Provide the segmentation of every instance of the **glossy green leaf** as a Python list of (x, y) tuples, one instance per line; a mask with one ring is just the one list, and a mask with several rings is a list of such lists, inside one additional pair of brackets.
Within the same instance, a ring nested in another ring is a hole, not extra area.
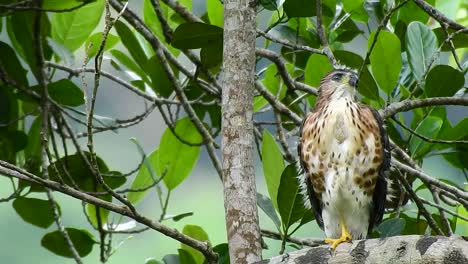
[(53, 38), (48, 37), (47, 40), (48, 45), (49, 45), (55, 54), (58, 58), (58, 61), (62, 61), (65, 65), (74, 65), (75, 61), (75, 59), (73, 53), (71, 53), (71, 51), (61, 44), (52, 39)]
[(298, 174), (296, 164), (290, 164), (283, 171), (281, 176), (281, 180), (278, 192), (277, 201), (279, 211), (283, 225), (284, 229), (287, 230), (293, 224), (298, 221), (303, 217), (306, 210), (303, 203), (303, 198), (300, 187), (298, 179)]
[[(451, 40), (455, 49), (467, 48), (468, 46), (468, 34), (464, 34), (463, 33), (459, 34), (455, 34)], [(437, 42), (443, 44), (442, 49), (442, 51), (450, 51), (450, 48), (451, 49), (449, 44), (445, 42), (446, 38), (447, 38), (444, 29), (439, 27), (439, 28), (434, 29), (433, 31), (436, 36), (437, 40)], [(457, 30), (449, 28), (447, 31), (450, 34), (452, 34), (457, 31)], [(438, 1), (441, 2), (443, 1)]]
[(172, 83), (169, 78), (160, 61), (157, 56), (154, 56), (149, 59), (144, 67), (145, 71), (149, 76), (151, 80), (152, 84), (151, 86), (155, 92), (159, 95), (166, 98), (170, 96), (174, 89)]
[(437, 65), (430, 70), (425, 83), (425, 92), (428, 97), (450, 96), (454, 95), (457, 91), (463, 87), (465, 81), (463, 73), (447, 65)]
[(202, 64), (207, 68), (211, 68), (219, 65), (222, 63), (223, 53), (223, 49), (221, 45), (212, 45), (214, 46), (202, 48), (200, 54)]
[(104, 11), (104, 0), (98, 0), (74, 11), (61, 13), (54, 13), (51, 24), (52, 24), (52, 37), (54, 40), (68, 48), (69, 50), (74, 51), (80, 47), (94, 30), (98, 24)]
[(262, 163), (264, 175), (265, 180), (270, 198), (275, 208), (278, 208), (277, 200), (278, 190), (280, 184), (281, 178), (281, 174), (285, 167), (283, 157), (272, 135), (265, 129), (263, 133), (262, 150)]
[(207, 0), (206, 3), (206, 7), (208, 16), (210, 23), (211, 24), (222, 28), (224, 25), (224, 20), (223, 15), (224, 9), (222, 1), (218, 0)]
[(48, 228), (54, 221), (54, 214), (49, 201), (35, 198), (18, 197), (14, 200), (12, 204), (15, 210), (18, 214), (24, 221), (41, 228)]
[[(283, 8), (285, 13), (286, 13), (289, 18), (296, 17), (311, 17), (316, 15), (316, 1), (314, 0), (286, 0), (283, 4)], [(323, 4), (322, 12), (324, 16), (332, 17), (333, 16), (333, 12), (328, 6), (324, 5)]]
[[(426, 23), (429, 19), (429, 15), (421, 8), (412, 1), (408, 1), (408, 3), (407, 3), (401, 7), (398, 11), (398, 16), (394, 16), (401, 20), (407, 24), (411, 23), (413, 21), (418, 21), (422, 23)], [(436, 0), (425, 0), (428, 4), (434, 6), (434, 4)]]
[[(11, 43), (14, 48), (16, 53), (27, 63), (34, 74), (37, 74), (37, 67), (34, 43), (32, 40), (34, 36), (34, 11), (24, 11), (22, 12), (16, 12), (7, 18), (7, 30)], [(50, 24), (47, 16), (42, 16), (41, 23), (41, 32), (43, 53), (46, 60), (50, 59), (52, 53), (47, 43), (46, 39), (50, 32)]]
[(267, 10), (274, 11), (278, 9), (278, 4), (277, 6), (276, 0), (260, 0), (260, 5), (266, 9)]
[(195, 214), (192, 212), (189, 212), (185, 213), (179, 214), (171, 217), (169, 218), (176, 222), (181, 220), (187, 217), (193, 216)]
[(43, 0), (42, 4), (42, 8), (46, 9), (59, 10), (68, 9), (76, 7), (81, 5), (85, 2), (90, 2), (90, 3), (95, 1), (97, 0)]
[[(92, 225), (96, 228), (98, 227), (98, 215), (100, 216), (101, 226), (105, 225), (107, 222), (109, 214), (109, 210), (102, 208), (96, 206), (91, 204), (86, 204), (86, 207), (85, 207), (88, 218)], [(112, 196), (110, 195), (104, 195), (106, 196), (101, 196), (100, 199), (110, 202), (112, 201)]]
[(405, 219), (401, 218), (392, 218), (383, 222), (377, 227), (377, 231), (380, 233), (382, 238), (400, 235), (403, 231), (405, 227), (406, 222)]
[(419, 22), (413, 22), (408, 25), (406, 36), (406, 47), (408, 58), (408, 60), (414, 76), (418, 81), (422, 81), (422, 79), (430, 64), (437, 49), (437, 41), (435, 36), (433, 32), (425, 25)]
[(9, 45), (4, 42), (0, 41), (0, 64), (5, 71), (9, 78), (15, 80), (19, 84), (26, 87), (28, 86), (28, 80), (26, 77), (27, 72), (22, 66), (18, 58), (15, 53), (15, 51)]
[(174, 32), (172, 42), (172, 46), (181, 49), (195, 49), (213, 46), (214, 45), (222, 45), (223, 37), (223, 29), (219, 27), (203, 23), (197, 22), (188, 22), (180, 25)]
[(153, 258), (149, 258), (145, 260), (145, 264), (162, 264), (164, 263)]
[(332, 66), (325, 55), (314, 54), (309, 57), (305, 70), (305, 83), (315, 87), (318, 87), (320, 83), (320, 80), (329, 72), (334, 68)]
[(191, 253), (186, 250), (182, 249), (178, 249), (179, 263), (182, 264), (197, 264), (197, 262), (191, 254)]
[[(80, 257), (84, 257), (88, 255), (92, 251), (93, 247), (96, 243), (92, 235), (88, 231), (79, 229), (71, 228), (65, 228), (74, 246)], [(59, 230), (45, 234), (41, 241), (41, 245), (45, 248), (54, 253), (60, 256), (72, 258), (73, 256), (69, 248), (67, 243)]]
[[(396, 87), (402, 64), (400, 42), (397, 36), (390, 32), (386, 31), (380, 31), (371, 54), (370, 55), (370, 62), (373, 75), (378, 85), (384, 92), (388, 94)], [(370, 48), (376, 34), (372, 34), (368, 42), (368, 48)]]
[[(131, 185), (131, 189), (144, 189), (151, 185), (156, 180), (160, 177), (156, 174), (160, 172), (158, 166), (159, 156), (159, 152), (157, 149), (151, 153), (146, 159), (144, 165), (140, 169), (138, 173), (134, 179)], [(135, 204), (143, 198), (147, 193), (151, 189), (147, 189), (140, 192), (132, 192), (128, 193), (127, 199), (133, 204)]]
[(271, 200), (266, 196), (262, 194), (257, 192), (257, 204), (264, 212), (273, 222), (279, 231), (281, 227), (281, 223)]
[[(261, 80), (262, 84), (266, 87), (269, 92), (274, 95), (279, 95), (278, 97), (281, 101), (286, 95), (286, 89), (282, 88), (282, 82), (280, 79), (277, 68), (275, 64), (271, 64), (265, 70), (263, 79)], [(256, 112), (269, 103), (266, 100), (263, 96), (259, 95), (259, 96), (254, 97), (254, 107), (253, 105), (254, 112)], [(282, 91), (278, 94), (279, 89)]]
[(82, 90), (76, 85), (68, 79), (62, 79), (48, 84), (48, 91), (51, 98), (58, 103), (62, 105), (73, 106), (79, 106), (85, 103), (84, 98), (84, 94)]
[[(86, 40), (85, 47), (85, 51), (87, 55), (88, 59), (90, 59), (96, 56), (102, 41), (102, 32), (99, 32), (92, 35)], [(110, 49), (116, 45), (120, 40), (120, 38), (114, 35), (109, 33), (107, 36), (106, 42), (103, 51), (106, 51)]]
[[(80, 155), (77, 153), (62, 158), (48, 166), (48, 169), (51, 180), (59, 181), (59, 177), (65, 184), (73, 186), (72, 180), (82, 190), (91, 192), (98, 191), (104, 191), (103, 187), (97, 185), (95, 177), (86, 163), (82, 159)], [(103, 176), (104, 181), (113, 189), (117, 188), (124, 184), (127, 178), (123, 177)], [(101, 158), (97, 157), (98, 168), (101, 173), (108, 173), (109, 171), (107, 166)], [(64, 171), (62, 165), (68, 170), (68, 176)], [(58, 170), (59, 174), (58, 176), (53, 166)], [(88, 160), (90, 154), (86, 153)]]
[(365, 1), (363, 0), (342, 0), (344, 10), (348, 13), (350, 13), (352, 18), (359, 21), (363, 22), (367, 22), (368, 18), (368, 15), (365, 10), (363, 5)]
[(126, 48), (130, 54), (133, 60), (139, 65), (141, 69), (144, 69), (148, 59), (143, 49), (135, 35), (135, 34), (139, 34), (131, 31), (127, 26), (127, 25), (120, 21), (117, 21), (114, 26), (120, 38), (123, 40), (122, 43)]
[[(432, 116), (430, 115), (425, 118), (417, 127), (415, 131), (419, 134), (423, 135), (430, 138), (436, 138), (444, 121), (438, 117)], [(430, 151), (430, 144), (415, 136), (413, 136), (410, 141), (410, 151), (416, 159), (420, 158)]]
[[(144, 0), (143, 2), (143, 6), (142, 10), (143, 14), (143, 19), (145, 23), (151, 30), (160, 40), (165, 40), (162, 27), (156, 14), (153, 6), (152, 5), (150, 0)], [(162, 14), (163, 14), (165, 18), (168, 18), (168, 6), (161, 2), (160, 6)]]
[(163, 257), (163, 260), (164, 264), (180, 264), (180, 260), (178, 255), (176, 254), (168, 254)]
[(115, 59), (121, 64), (125, 66), (128, 70), (134, 73), (139, 76), (142, 80), (148, 83), (150, 83), (149, 79), (147, 75), (139, 65), (137, 65), (135, 61), (126, 55), (126, 54), (119, 50), (113, 50), (109, 51)]
[[(200, 226), (194, 225), (185, 225), (183, 229), (182, 233), (200, 241), (204, 241), (209, 242), (209, 239), (207, 234)], [(181, 244), (181, 248), (189, 253), (193, 258), (196, 264), (203, 264), (205, 259), (205, 258), (202, 253), (195, 249), (187, 245), (183, 244)]]
[[(175, 136), (173, 134), (169, 128), (167, 128), (161, 138), (160, 143), (159, 152), (164, 154), (159, 156), (158, 166), (162, 173), (166, 172), (163, 180), (169, 190), (171, 190), (178, 186), (191, 172), (197, 161), (200, 151), (200, 146), (191, 146), (182, 142)], [(177, 121), (175, 125), (175, 132), (180, 138), (189, 143), (198, 144), (203, 140), (197, 129), (188, 117), (186, 117)]]
[(213, 246), (213, 251), (215, 251), (218, 255), (218, 264), (229, 264), (230, 262), (229, 252), (229, 248), (227, 243), (221, 243), (223, 244), (219, 244), (214, 247)]

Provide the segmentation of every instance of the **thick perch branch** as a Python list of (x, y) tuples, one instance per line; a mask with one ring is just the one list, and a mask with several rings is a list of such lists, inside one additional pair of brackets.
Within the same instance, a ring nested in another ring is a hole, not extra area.
[(293, 263), (297, 264), (322, 263), (397, 263), (402, 264), (409, 263), (413, 264), (424, 263), (468, 263), (468, 238), (456, 236), (449, 237), (437, 236), (427, 236), (411, 235), (409, 236), (398, 236), (378, 239), (360, 240), (342, 244), (338, 246), (334, 252), (329, 251), (329, 246), (322, 246), (304, 249), (277, 256), (269, 260), (264, 260), (258, 263), (267, 264), (282, 264)]

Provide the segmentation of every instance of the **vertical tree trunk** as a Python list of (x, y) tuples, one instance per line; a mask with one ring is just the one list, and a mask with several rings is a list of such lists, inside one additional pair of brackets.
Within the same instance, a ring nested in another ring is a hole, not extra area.
[(230, 262), (238, 264), (260, 261), (261, 257), (260, 229), (258, 223), (258, 214), (256, 202), (256, 193), (253, 160), (253, 95), (255, 77), (255, 27), (255, 6), (250, 4), (250, 0), (224, 0), (224, 45), (223, 58), (224, 80), (222, 96), (222, 136), (223, 170), (226, 221), (229, 246)]

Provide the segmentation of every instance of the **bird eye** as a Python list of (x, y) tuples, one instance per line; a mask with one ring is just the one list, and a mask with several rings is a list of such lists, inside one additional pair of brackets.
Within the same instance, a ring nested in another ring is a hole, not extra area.
[(343, 75), (341, 74), (335, 74), (332, 78), (333, 81), (340, 81), (342, 79)]

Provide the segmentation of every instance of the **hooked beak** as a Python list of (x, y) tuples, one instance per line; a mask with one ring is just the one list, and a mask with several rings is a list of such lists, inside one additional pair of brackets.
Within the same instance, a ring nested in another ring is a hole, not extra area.
[(349, 80), (349, 84), (352, 86), (356, 88), (358, 83), (358, 76), (354, 74), (352, 74)]

